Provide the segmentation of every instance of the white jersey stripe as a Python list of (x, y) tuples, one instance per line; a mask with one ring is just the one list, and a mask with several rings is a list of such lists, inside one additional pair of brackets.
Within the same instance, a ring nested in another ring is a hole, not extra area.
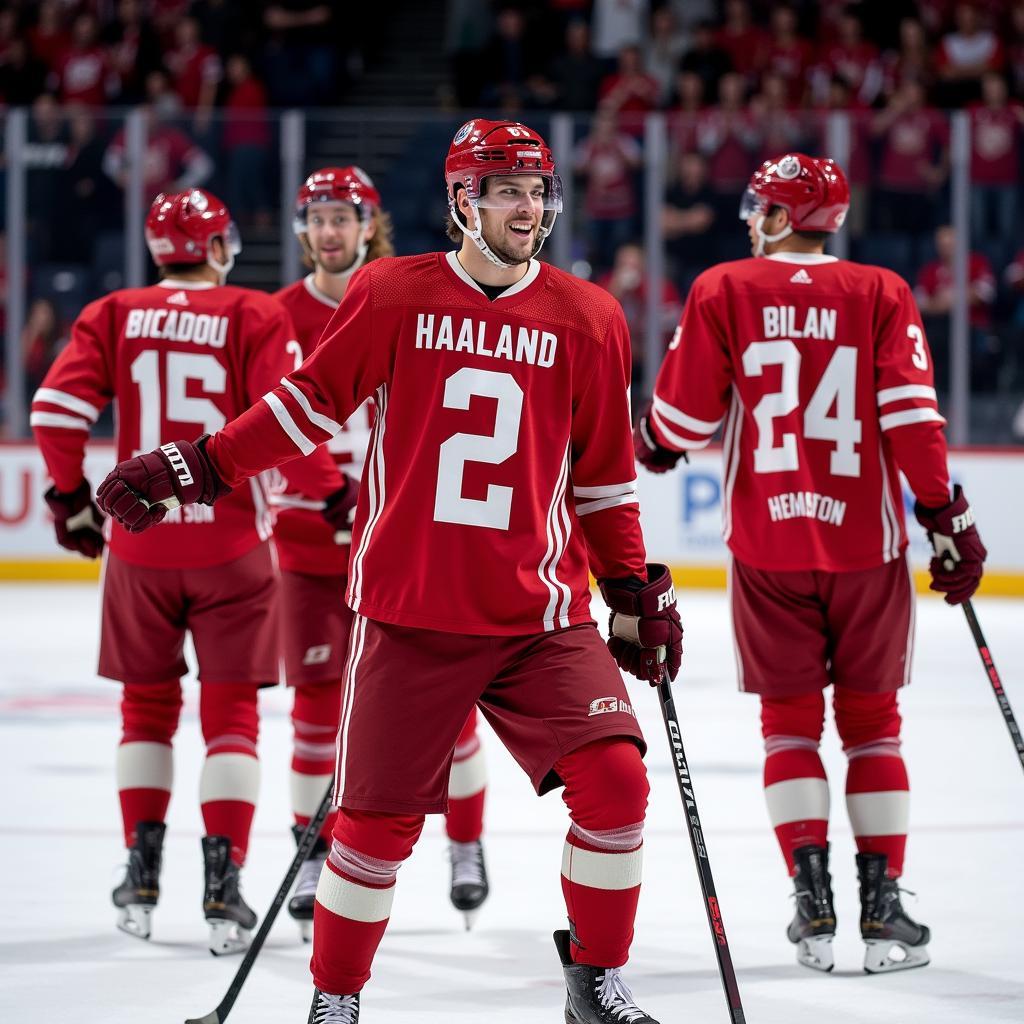
[(589, 501), (576, 505), (576, 515), (580, 517), (609, 508), (631, 504), (639, 504), (639, 499), (635, 492), (625, 494)]
[(910, 592), (910, 598), (909, 623), (906, 648), (903, 686), (909, 685), (911, 681), (911, 670), (915, 639), (916, 619), (916, 601), (914, 595), (914, 588), (912, 568), (910, 560), (910, 549), (908, 544), (905, 554), (905, 561), (908, 578), (908, 585)]
[(888, 481), (884, 453), (882, 449), (881, 441), (879, 441), (879, 464), (881, 471), (881, 500), (880, 509), (882, 532), (882, 554), (883, 562), (891, 561), (892, 535), (892, 524), (888, 514)]
[(271, 392), (264, 395), (263, 399), (271, 410), (275, 418), (286, 434), (293, 442), (303, 455), (309, 455), (318, 447), (302, 433), (286, 408), (277, 396)]
[(50, 427), (73, 430), (89, 431), (91, 425), (89, 421), (64, 414), (45, 412), (31, 412), (30, 417), (30, 427)]
[(946, 422), (945, 418), (934, 408), (924, 407), (900, 411), (884, 415), (879, 418), (879, 426), (882, 431), (887, 431), (898, 427), (915, 423), (932, 421), (942, 423)]
[(659, 430), (666, 439), (678, 449), (691, 450), (699, 450), (708, 446), (711, 440), (711, 435), (698, 439), (686, 438), (676, 433), (665, 421), (657, 409), (653, 409), (651, 415)]
[(359, 545), (351, 562), (351, 579), (352, 609), (358, 612), (361, 602), (363, 575), (362, 567), (372, 534), (383, 510), (385, 487), (383, 442), (386, 424), (387, 400), (387, 385), (381, 385), (376, 391), (378, 414), (371, 435), (364, 471), (364, 480), (368, 488), (369, 504), (368, 518)]
[(571, 522), (566, 500), (566, 492), (570, 475), (569, 459), (570, 455), (567, 447), (565, 459), (565, 477), (558, 505), (558, 514), (564, 535), (559, 551), (552, 563), (551, 570), (553, 582), (559, 587), (563, 594), (564, 602), (558, 622), (562, 628), (568, 628), (570, 623), (568, 615), (572, 597), (571, 591), (568, 585), (559, 579), (557, 574), (558, 564), (564, 554), (568, 544), (571, 532)]
[(341, 425), (329, 417), (315, 411), (312, 407), (304, 393), (284, 376), (280, 382), (294, 397), (311, 423), (332, 436), (336, 434), (342, 429)]
[(742, 656), (737, 637), (735, 626), (735, 618), (733, 608), (734, 591), (735, 587), (734, 576), (734, 560), (732, 554), (727, 550), (727, 577), (726, 590), (727, 602), (729, 609), (734, 657), (736, 665), (738, 686), (740, 691), (745, 691), (745, 675)]
[(40, 402), (57, 405), (86, 418), (92, 423), (98, 419), (100, 411), (97, 407), (86, 401), (66, 392), (46, 387), (39, 387), (32, 398), (33, 403)]
[(935, 388), (924, 385), (905, 385), (883, 389), (877, 393), (877, 402), (879, 406), (903, 400), (923, 398), (937, 402), (937, 394)]
[(350, 650), (344, 678), (344, 687), (342, 699), (341, 719), (337, 739), (337, 751), (335, 771), (334, 804), (340, 807), (343, 799), (347, 768), (347, 739), (356, 692), (356, 680), (359, 661), (363, 651), (366, 619), (356, 613), (350, 635)]
[(566, 613), (571, 596), (568, 586), (558, 580), (556, 568), (559, 560), (564, 552), (569, 530), (567, 521), (564, 536), (559, 516), (564, 512), (564, 500), (568, 479), (568, 445), (561, 465), (559, 475), (556, 481), (546, 519), (547, 548), (538, 570), (541, 579), (548, 589), (550, 596), (544, 615), (544, 630), (549, 631), (554, 630), (556, 617), (561, 622), (565, 615), (559, 616), (558, 611), (562, 601), (566, 601)]
[(636, 493), (638, 480), (634, 479), (625, 483), (596, 486), (573, 486), (574, 497), (593, 498), (599, 498), (615, 496), (630, 493)]
[(740, 462), (740, 442), (743, 411), (738, 392), (734, 385), (732, 402), (728, 416), (725, 443), (726, 460), (725, 477), (723, 492), (723, 540), (728, 541), (732, 532), (732, 498), (736, 477)]
[(705, 421), (689, 415), (676, 408), (655, 394), (653, 398), (653, 408), (660, 416), (676, 425), (694, 433), (712, 435), (722, 423), (722, 419), (715, 421)]

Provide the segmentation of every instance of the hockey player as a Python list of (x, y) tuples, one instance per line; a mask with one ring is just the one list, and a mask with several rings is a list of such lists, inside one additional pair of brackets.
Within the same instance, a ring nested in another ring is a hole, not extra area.
[[(616, 664), (653, 683), (679, 670), (682, 630), (667, 569), (646, 565), (636, 493), (628, 407), (629, 341), (622, 310), (608, 294), (534, 259), (560, 208), (561, 190), (549, 149), (535, 131), (515, 122), (475, 119), (456, 132), (445, 165), (453, 233), (463, 241), (458, 251), (374, 261), (355, 274), (320, 344), (304, 364), (240, 418), (199, 444), (177, 443), (184, 460), (177, 468), (159, 450), (121, 463), (97, 491), (101, 506), (138, 531), (160, 520), (162, 497), (212, 500), (256, 473), (325, 442), (371, 393), (378, 407), (353, 532), (348, 598), (355, 615), (344, 685), (332, 847), (317, 889), (312, 967), (316, 988), (309, 1021), (354, 1024), (373, 956), (387, 925), (398, 870), (418, 838), (425, 814), (443, 812), (451, 757), (468, 712), (476, 703), (541, 794), (561, 785), (571, 819), (562, 862), (562, 884), (571, 928), (554, 933), (567, 987), (566, 1021), (656, 1024), (633, 1000), (619, 970), (627, 959), (639, 889), (647, 786), (641, 732)], [(588, 566), (612, 610), (610, 646), (604, 646), (589, 613)]]
[[(287, 683), (295, 688), (292, 717), (294, 736), (290, 786), (297, 842), (333, 777), (344, 667), (353, 613), (345, 602), (350, 549), (348, 543), (338, 544), (328, 524), (302, 495), (274, 492), (269, 500), (278, 508), (274, 537), (281, 573), (281, 635)], [(295, 367), (312, 352), (346, 291), (350, 278), (366, 262), (393, 254), (390, 219), (370, 178), (357, 166), (323, 168), (310, 175), (297, 192), (293, 227), (312, 272), (274, 296), (285, 306), (296, 328)], [(474, 707), (456, 745), (449, 787), (449, 810), (446, 821), (452, 870), (451, 902), (466, 915), (467, 927), (489, 893), (481, 840), (487, 769), (477, 732)], [(309, 859), (302, 865), (288, 909), (307, 939), (313, 917), (315, 891), (335, 819), (331, 814)], [(369, 439), (372, 402), (366, 401), (326, 445), (341, 470), (360, 476)]]
[[(190, 630), (199, 662), (201, 727), (207, 750), (200, 783), (205, 873), (204, 911), (215, 955), (242, 949), (256, 918), (238, 890), (259, 785), (257, 688), (277, 680), (276, 585), (268, 542), (269, 520), (262, 483), (255, 477), (212, 509), (187, 503), (167, 514), (164, 528), (142, 537), (114, 522), (104, 564), (99, 674), (123, 682), (122, 737), (117, 756), (117, 778), (128, 857), (127, 874), (112, 894), (122, 931), (148, 939), (157, 899), (166, 813), (172, 785), (172, 744), (182, 704), (180, 678), (188, 669), (182, 653), (185, 629)], [(156, 286), (116, 291), (84, 308), (73, 326), (71, 338), (33, 398), (31, 422), (54, 486), (45, 494), (61, 546), (95, 558), (104, 547), (102, 522), (83, 474), (83, 458), (90, 427), (110, 400), (118, 401), (117, 453), (121, 459), (169, 441), (184, 431), (216, 431), (292, 368), (293, 329), (285, 311), (268, 295), (223, 284), (240, 246), (227, 208), (208, 191), (157, 196), (146, 220), (146, 242), (163, 278)], [(355, 496), (325, 453), (314, 460), (299, 460), (285, 470), (303, 494), (325, 500), (336, 520), (345, 521)], [(166, 455), (181, 464), (173, 444), (163, 444)]]
[(730, 586), (740, 688), (760, 695), (766, 755), (764, 781), (769, 813), (796, 889), (796, 915), (787, 933), (804, 965), (830, 971), (836, 922), (828, 864), (829, 791), (818, 751), (825, 707), (823, 689), (831, 683), (836, 724), (848, 759), (847, 807), (856, 841), (866, 971), (878, 972), (926, 965), (929, 930), (906, 914), (899, 897), (908, 819), (908, 779), (901, 753), (897, 691), (909, 680), (914, 614), (899, 472), (903, 471), (917, 499), (915, 510), (935, 549), (932, 587), (953, 604), (968, 600), (979, 584), (985, 555), (969, 504), (958, 485), (952, 493), (930, 355), (918, 311), (906, 282), (887, 270), (838, 260), (823, 252), (825, 239), (841, 226), (850, 202), (845, 174), (833, 161), (794, 153), (766, 162), (752, 177), (741, 208), (756, 257), (715, 266), (697, 278), (661, 369), (650, 409), (639, 420), (634, 439), (638, 460), (654, 472), (665, 472), (689, 451), (705, 447), (724, 419), (724, 537), (731, 551)]

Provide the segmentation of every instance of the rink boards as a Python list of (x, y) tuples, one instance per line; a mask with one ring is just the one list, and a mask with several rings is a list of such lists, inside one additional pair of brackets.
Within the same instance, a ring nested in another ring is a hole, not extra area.
[[(640, 471), (639, 487), (644, 529), (650, 560), (669, 563), (680, 584), (691, 587), (725, 587), (726, 549), (721, 539), (722, 483), (720, 450), (692, 453), (690, 464), (662, 477)], [(57, 547), (42, 494), (49, 485), (42, 459), (33, 445), (0, 443), (0, 579), (96, 579), (99, 565), (63, 554)], [(1019, 508), (1024, 495), (1024, 449), (961, 449), (951, 453), (952, 476), (969, 494), (990, 557), (981, 593), (1024, 596), (1024, 546), (1019, 527)], [(927, 589), (928, 547), (922, 531), (912, 522), (912, 498), (904, 487), (904, 502), (908, 515), (911, 550), (920, 589)], [(95, 486), (113, 465), (113, 447), (97, 443), (88, 449), (85, 473)]]

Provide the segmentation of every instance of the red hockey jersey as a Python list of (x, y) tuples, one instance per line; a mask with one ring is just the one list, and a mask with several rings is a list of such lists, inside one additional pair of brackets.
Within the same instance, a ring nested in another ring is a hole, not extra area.
[[(118, 290), (86, 306), (73, 325), (70, 342), (52, 366), (33, 399), (30, 422), (56, 488), (71, 492), (82, 479), (82, 462), (89, 430), (109, 401), (117, 399), (117, 457), (119, 461), (176, 439), (193, 439), (204, 432), (213, 433), (251, 404), (295, 364), (287, 345), (294, 342), (294, 332), (285, 310), (270, 296), (247, 289), (194, 281), (165, 280), (152, 287)], [(262, 481), (254, 478), (219, 501), (215, 507), (192, 505), (170, 511), (159, 528), (134, 536), (114, 522), (110, 539), (111, 549), (124, 561), (143, 566), (192, 568), (216, 565), (238, 558), (270, 535), (271, 523)], [(331, 460), (322, 455), (315, 460), (298, 460), (284, 471), (309, 497), (321, 499), (342, 484)]]
[(705, 447), (724, 420), (723, 536), (737, 558), (753, 567), (772, 570), (854, 570), (878, 565), (898, 557), (907, 544), (897, 466), (904, 472), (917, 498), (934, 507), (949, 502), (947, 451), (933, 383), (932, 362), (918, 311), (907, 283), (886, 269), (859, 265), (820, 254), (778, 253), (764, 259), (747, 259), (719, 265), (698, 276), (656, 382), (651, 420), (656, 440), (667, 448), (686, 451)]
[[(334, 542), (334, 531), (318, 511), (311, 509), (307, 498), (291, 488), (276, 486), (271, 488), (269, 499), (276, 512), (274, 539), (280, 566), (285, 570), (318, 575), (346, 575), (351, 547)], [(274, 294), (288, 312), (295, 327), (297, 340), (289, 343), (289, 350), (294, 353), (296, 369), (316, 347), (338, 303), (317, 289), (311, 274)], [(344, 423), (341, 430), (324, 446), (341, 469), (358, 479), (361, 474), (369, 439), (372, 414), (372, 401), (366, 401)]]
[(635, 479), (627, 392), (630, 372), (629, 338), (621, 308), (606, 292), (549, 266), (532, 261), (524, 278), (492, 302), (461, 267), (455, 253), (378, 259), (356, 273), (317, 350), (262, 401), (213, 437), (207, 450), (227, 481), (236, 482), (326, 441), (368, 396), (375, 395), (376, 413), (355, 522), (347, 601), (368, 618), (406, 626), (478, 635), (531, 634), (591, 621), (587, 566), (599, 577), (646, 576)]

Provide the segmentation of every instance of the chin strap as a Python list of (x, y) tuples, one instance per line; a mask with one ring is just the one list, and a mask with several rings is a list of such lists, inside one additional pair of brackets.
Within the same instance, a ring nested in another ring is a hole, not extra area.
[(764, 214), (758, 218), (755, 226), (758, 242), (754, 253), (755, 257), (761, 257), (765, 255), (765, 248), (766, 244), (781, 241), (794, 232), (791, 224), (787, 224), (785, 228), (778, 232), (770, 235), (764, 232), (762, 227), (765, 219)]
[(235, 255), (226, 247), (228, 258), (222, 263), (214, 259), (210, 253), (207, 254), (207, 264), (217, 272), (220, 278), (220, 284), (223, 285), (234, 266), (235, 262)]
[[(355, 257), (350, 265), (344, 270), (337, 272), (333, 272), (323, 271), (340, 284), (343, 283), (347, 284), (350, 277), (358, 270), (362, 267), (365, 262), (368, 251), (368, 242), (365, 237), (365, 228), (361, 233)], [(317, 263), (318, 270), (321, 269)]]
[[(481, 227), (471, 229), (460, 219), (456, 203), (452, 202), (449, 206), (450, 213), (453, 221), (464, 234), (473, 240), (481, 252), (492, 264), (501, 269), (509, 269), (519, 264), (509, 264), (498, 257), (483, 239)], [(538, 254), (551, 231), (557, 214), (553, 212), (550, 222), (545, 225), (543, 216), (538, 229), (537, 242), (530, 258), (534, 257)], [(479, 210), (476, 201), (470, 199), (477, 223), (481, 222)]]

